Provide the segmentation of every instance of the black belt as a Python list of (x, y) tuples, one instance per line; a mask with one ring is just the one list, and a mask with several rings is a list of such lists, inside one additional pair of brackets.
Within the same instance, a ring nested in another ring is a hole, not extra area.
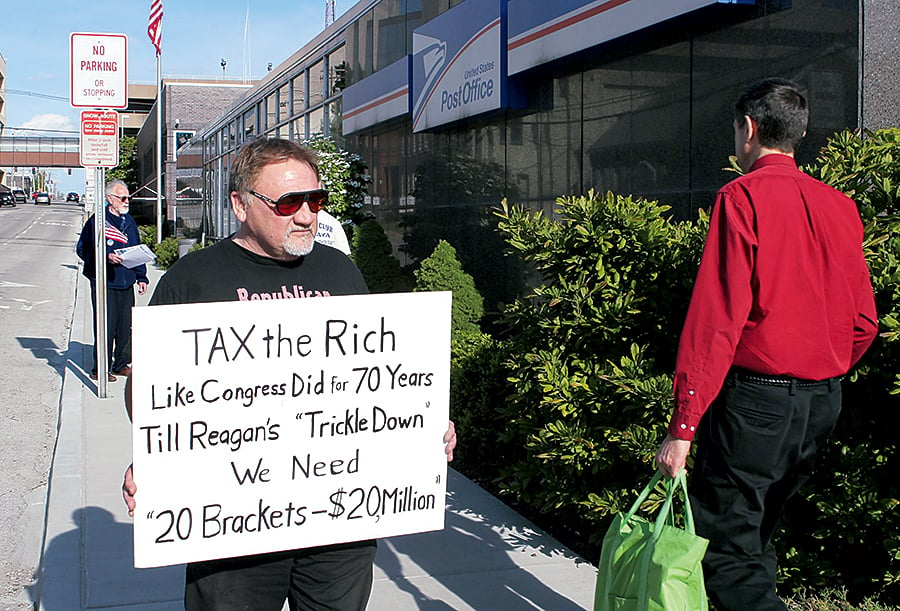
[(829, 385), (840, 381), (843, 377), (837, 377), (820, 380), (813, 380), (801, 379), (788, 376), (779, 376), (760, 374), (751, 371), (739, 369), (731, 369), (730, 376), (734, 379), (741, 382), (747, 382), (761, 385), (779, 387), (788, 387), (793, 386), (802, 388)]

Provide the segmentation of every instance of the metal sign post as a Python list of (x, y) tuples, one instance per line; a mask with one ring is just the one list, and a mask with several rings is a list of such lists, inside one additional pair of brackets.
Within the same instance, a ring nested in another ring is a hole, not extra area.
[(108, 384), (108, 372), (107, 285), (105, 214), (105, 172), (103, 167), (94, 167), (94, 181), (96, 186), (94, 202), (95, 272), (94, 290), (95, 296), (95, 329), (96, 363), (98, 387), (98, 397), (102, 399), (107, 398)]
[(95, 303), (95, 339), (97, 360), (96, 365), (98, 376), (98, 398), (106, 398), (108, 383), (107, 300), (107, 283), (105, 219), (105, 184), (104, 167), (115, 167), (119, 162), (118, 131), (118, 113), (110, 110), (95, 110), (81, 112), (80, 163), (84, 168), (94, 168), (95, 202), (95, 279), (94, 283)]
[(108, 386), (107, 299), (107, 267), (105, 217), (105, 167), (116, 167), (119, 162), (118, 133), (118, 114), (111, 109), (127, 107), (127, 37), (122, 34), (94, 33), (70, 33), (70, 104), (75, 107), (96, 109), (82, 112), (80, 139), (80, 163), (86, 170), (93, 167), (94, 175), (95, 301), (95, 336), (99, 398), (106, 398)]

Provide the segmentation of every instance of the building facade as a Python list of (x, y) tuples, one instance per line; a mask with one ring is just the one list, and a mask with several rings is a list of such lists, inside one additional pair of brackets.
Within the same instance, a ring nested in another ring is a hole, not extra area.
[(846, 128), (876, 128), (900, 124), (898, 83), (900, 6), (889, 0), (688, 0), (666, 3), (646, 0), (363, 0), (271, 73), (231, 109), (197, 133), (202, 146), (203, 196), (211, 234), (225, 237), (237, 228), (226, 197), (230, 164), (239, 145), (259, 135), (305, 139), (323, 133), (365, 158), (373, 180), (365, 206), (383, 225), (403, 263), (412, 263), (430, 254), (438, 237), (451, 241), (488, 302), (507, 299), (515, 289), (512, 271), (505, 269), (490, 210), (503, 199), (551, 212), (555, 198), (595, 191), (637, 195), (669, 204), (677, 218), (693, 217), (733, 175), (723, 170), (733, 152), (730, 105), (745, 86), (763, 77), (780, 76), (796, 81), (806, 90), (812, 109), (807, 138), (798, 154), (799, 163), (811, 162), (831, 134)]
[(163, 146), (161, 153), (162, 203), (163, 215), (176, 235), (197, 238), (201, 237), (202, 204), (200, 194), (202, 190), (200, 147), (193, 144), (194, 135), (202, 128), (227, 111), (232, 104), (253, 88), (253, 83), (240, 80), (181, 78), (164, 78), (162, 84), (162, 105), (154, 102), (146, 114), (137, 133), (137, 154), (139, 173), (132, 214), (142, 223), (151, 224), (156, 219), (157, 195), (157, 112), (162, 108), (161, 130)]

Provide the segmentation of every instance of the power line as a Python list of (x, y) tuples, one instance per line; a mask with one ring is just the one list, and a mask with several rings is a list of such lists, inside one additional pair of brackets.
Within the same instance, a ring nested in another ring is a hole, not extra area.
[(40, 93), (22, 90), (7, 89), (6, 93), (36, 97), (46, 99), (62, 101), (69, 101), (69, 97), (55, 96), (53, 95)]
[(10, 126), (6, 126), (5, 129), (8, 130), (40, 132), (64, 133), (69, 134), (80, 134), (79, 130), (60, 130), (52, 129), (36, 128), (14, 127)]

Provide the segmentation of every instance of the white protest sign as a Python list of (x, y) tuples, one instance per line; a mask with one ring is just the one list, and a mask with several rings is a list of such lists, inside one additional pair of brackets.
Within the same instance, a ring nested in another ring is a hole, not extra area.
[(134, 566), (144, 568), (443, 529), (447, 467), (442, 440), (449, 420), (450, 293), (413, 293), (144, 307), (133, 310), (133, 460), (137, 488), (134, 533)]

